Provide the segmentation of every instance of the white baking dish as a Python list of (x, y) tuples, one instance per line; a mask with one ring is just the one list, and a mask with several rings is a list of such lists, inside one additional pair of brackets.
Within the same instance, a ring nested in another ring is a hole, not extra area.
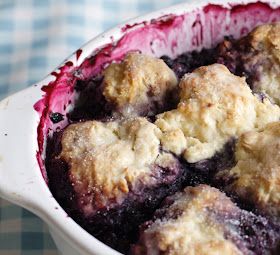
[[(122, 57), (124, 53), (130, 50), (137, 50), (157, 56), (166, 55), (173, 57), (183, 52), (213, 46), (226, 35), (231, 35), (239, 37), (257, 25), (273, 21), (280, 20), (280, 9), (275, 9), (280, 6), (280, 1), (252, 4), (246, 7), (236, 6), (255, 2), (250, 0), (242, 1), (238, 0), (229, 3), (213, 0), (209, 6), (209, 1), (195, 1), (191, 3), (178, 5), (137, 18), (115, 28), (93, 39), (70, 57), (51, 75), (29, 88), (7, 98), (0, 102), (0, 196), (33, 212), (43, 219), (48, 225), (52, 235), (60, 251), (65, 255), (86, 254), (115, 255), (119, 253), (100, 242), (84, 230), (69, 217), (51, 195), (44, 177), (44, 147), (47, 131), (57, 127), (48, 120), (48, 113), (58, 111), (64, 113), (71, 108), (71, 103), (75, 96), (72, 92), (72, 82), (67, 86), (60, 85), (56, 82), (49, 83), (59, 77), (58, 81), (67, 80), (63, 75), (81, 65), (88, 56), (95, 54), (104, 56), (96, 59), (94, 66), (83, 75), (91, 75), (99, 70), (100, 65)], [(49, 85), (47, 94), (41, 90), (44, 85)], [(68, 122), (64, 120), (60, 125), (64, 125)], [(63, 105), (70, 105), (63, 110)], [(40, 138), (40, 142), (38, 147), (38, 134)], [(101, 48), (106, 45), (106, 50)], [(39, 120), (41, 125), (38, 130)], [(40, 101), (43, 95), (46, 97)], [(38, 102), (34, 108), (34, 104)]]

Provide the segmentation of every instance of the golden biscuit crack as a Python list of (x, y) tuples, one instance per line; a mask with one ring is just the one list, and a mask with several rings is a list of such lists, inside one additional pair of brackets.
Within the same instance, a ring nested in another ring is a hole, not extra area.
[(218, 64), (214, 64), (209, 66), (200, 67), (193, 72), (184, 76), (180, 83), (180, 101), (176, 109), (158, 115), (155, 124), (162, 130), (163, 134), (161, 141), (163, 148), (178, 155), (182, 154), (187, 161), (191, 163), (197, 162), (204, 159), (211, 158), (217, 151), (221, 150), (227, 141), (231, 138), (235, 138), (247, 131), (261, 128), (267, 123), (278, 120), (280, 116), (280, 108), (265, 98), (262, 103), (258, 98), (254, 96), (243, 78), (233, 75), (225, 66)]

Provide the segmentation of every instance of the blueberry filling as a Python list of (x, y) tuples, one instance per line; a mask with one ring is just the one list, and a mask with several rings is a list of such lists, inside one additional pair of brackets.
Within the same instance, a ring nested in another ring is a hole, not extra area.
[(255, 91), (254, 82), (258, 80), (260, 74), (258, 71), (259, 68), (263, 63), (260, 62), (257, 57), (260, 53), (252, 49), (248, 41), (244, 39), (242, 40), (236, 40), (231, 37), (226, 37), (225, 40), (216, 47), (216, 62), (225, 65), (230, 71), (236, 75), (245, 77), (247, 82), (252, 90)]
[[(222, 150), (216, 153), (215, 154), (212, 158), (189, 164), (191, 168), (197, 177), (200, 176), (199, 180), (197, 184), (203, 183), (208, 184), (209, 184), (213, 183), (213, 179), (215, 174), (216, 174), (220, 171), (230, 168), (235, 165), (234, 153), (236, 140), (232, 138), (232, 139), (227, 142), (224, 146)], [(196, 184), (195, 182), (192, 186)]]
[(51, 121), (55, 124), (58, 123), (64, 119), (63, 115), (61, 113), (55, 112), (56, 113), (52, 113), (50, 116)]
[(172, 59), (167, 56), (162, 56), (161, 59), (163, 59), (168, 66), (175, 72), (178, 78), (182, 78), (185, 73), (191, 72), (195, 69), (201, 66), (209, 65), (217, 62), (216, 59), (216, 49), (214, 48), (212, 49), (203, 49), (199, 52), (195, 51), (187, 53), (180, 55), (175, 59)]
[(245, 254), (254, 254), (259, 255), (266, 254), (270, 254), (270, 252), (277, 252), (279, 241), (280, 236), (279, 233), (280, 227), (275, 224), (264, 217), (244, 210), (241, 210), (237, 213), (220, 215), (214, 212), (215, 216), (217, 220), (224, 223), (226, 227), (225, 232), (225, 237), (235, 243), (238, 248)]
[(111, 106), (107, 104), (105, 99), (101, 91), (102, 77), (95, 77), (88, 81), (77, 80), (75, 87), (75, 89), (79, 94), (78, 100), (75, 102), (75, 106), (73, 110), (68, 114), (68, 119), (72, 122), (76, 122), (88, 120), (93, 119), (99, 120), (104, 119), (112, 115), (112, 111)]

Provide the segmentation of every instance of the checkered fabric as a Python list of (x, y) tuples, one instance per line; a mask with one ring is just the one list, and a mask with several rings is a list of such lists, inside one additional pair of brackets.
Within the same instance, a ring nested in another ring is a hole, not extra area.
[[(22, 89), (40, 80), (59, 64), (72, 52), (87, 41), (101, 32), (123, 21), (141, 14), (177, 3), (183, 0), (56, 0), (0, 0), (0, 99), (14, 92)], [(7, 255), (54, 255), (58, 253), (46, 227), (41, 220), (29, 212), (0, 199), (0, 254)]]

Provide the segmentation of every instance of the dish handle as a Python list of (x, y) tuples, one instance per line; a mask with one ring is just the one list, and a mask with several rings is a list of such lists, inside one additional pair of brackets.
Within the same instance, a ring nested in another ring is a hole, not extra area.
[(42, 176), (36, 157), (36, 153), (38, 149), (37, 140), (37, 126), (39, 121), (39, 117), (37, 113), (33, 108), (34, 102), (43, 95), (38, 84), (6, 98), (0, 102), (0, 196), (9, 201), (24, 207), (32, 211), (36, 211), (37, 206), (42, 199), (42, 194), (51, 195)]

